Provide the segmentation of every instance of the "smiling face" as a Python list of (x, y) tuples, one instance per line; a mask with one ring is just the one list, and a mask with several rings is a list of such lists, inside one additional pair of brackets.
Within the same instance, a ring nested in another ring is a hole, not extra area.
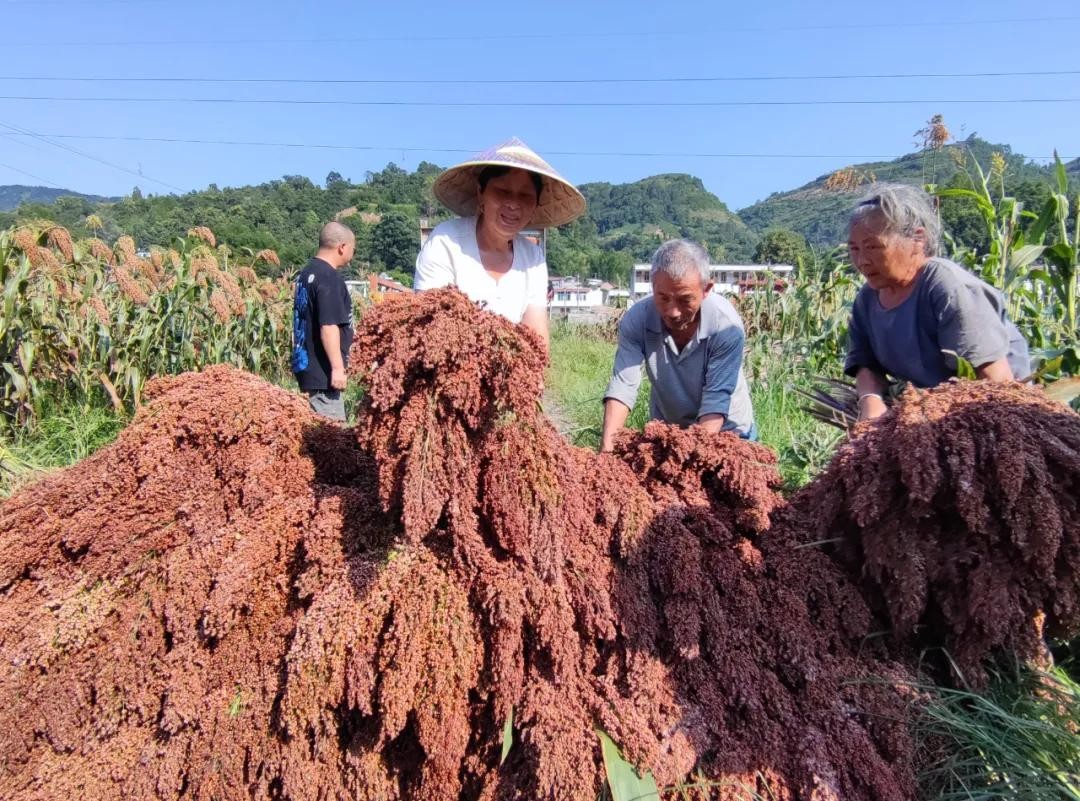
[(679, 278), (675, 278), (662, 270), (654, 274), (652, 278), (653, 299), (665, 327), (676, 340), (686, 340), (696, 331), (701, 304), (711, 290), (712, 283), (704, 284), (698, 271), (693, 271)]
[(926, 261), (923, 228), (916, 229), (912, 237), (905, 237), (886, 230), (885, 219), (879, 212), (860, 217), (850, 228), (848, 246), (851, 262), (866, 279), (868, 285), (876, 291), (900, 289), (910, 284)]
[(482, 190), (478, 190), (478, 200), (482, 215), (482, 224), (501, 238), (511, 238), (522, 230), (529, 224), (538, 204), (537, 192), (533, 179), (527, 171), (514, 168), (505, 174), (490, 179)]

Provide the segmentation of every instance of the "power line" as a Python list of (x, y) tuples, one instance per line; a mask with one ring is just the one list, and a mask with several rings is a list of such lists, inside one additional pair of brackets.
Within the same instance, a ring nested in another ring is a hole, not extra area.
[[(422, 147), (267, 141), (238, 140), (81, 134), (42, 134), (54, 139), (65, 139), (151, 143), (188, 144), (228, 146), (296, 148), (370, 152), (374, 151), (424, 153), (468, 154), (476, 153), (476, 148)], [(545, 149), (544, 153), (553, 156), (592, 157), (704, 158), (725, 159), (822, 159), (845, 160), (850, 162), (893, 161), (896, 155), (863, 155), (819, 153), (742, 153), (696, 152), (628, 151), (581, 151)], [(1054, 156), (1026, 156), (1031, 160), (1049, 160)], [(1061, 155), (1061, 160), (1066, 161), (1079, 157)]]
[(910, 105), (1045, 104), (1080, 103), (1080, 98), (1010, 98), (864, 99), (816, 100), (734, 100), (712, 101), (426, 101), (256, 98), (155, 97), (0, 95), (0, 100), (17, 101), (76, 102), (173, 103), (261, 105), (396, 107), (482, 108), (671, 108), (741, 107)]
[(765, 33), (842, 30), (938, 28), (1073, 21), (1080, 20), (1078, 15), (998, 18), (978, 20), (957, 20), (830, 24), (733, 26), (722, 29), (701, 29), (669, 31), (597, 31), (585, 32), (563, 31), (556, 33), (511, 33), (501, 30), (490, 33), (462, 35), (410, 35), (353, 37), (279, 38), (190, 39), (105, 41), (95, 40), (6, 42), (4, 47), (75, 47), (79, 46), (100, 47), (226, 45), (329, 44), (400, 42), (473, 42), (477, 41), (552, 40), (695, 38), (724, 36), (734, 33)]
[(45, 148), (20, 139), (24, 135), (17, 133), (8, 132), (6, 133), (0, 133), (0, 136), (21, 146), (38, 152), (45, 153), (49, 152)]
[(181, 188), (176, 186), (101, 158), (53, 140), (45, 136), (6, 122), (0, 121), (0, 125), (11, 131), (24, 135), (66, 151), (109, 167), (138, 177), (144, 180), (161, 185), (178, 192), (184, 192)]
[(4, 163), (0, 163), (0, 168), (4, 168), (23, 175), (59, 189), (65, 188), (58, 184), (42, 177), (33, 174), (16, 167)]
[(1080, 75), (1080, 70), (1041, 70), (1033, 71), (960, 72), (954, 73), (886, 73), (795, 75), (704, 76), (603, 78), (479, 79), (290, 78), (256, 78), (246, 77), (232, 78), (210, 77), (154, 76), (137, 77), (127, 76), (114, 77), (94, 76), (0, 76), (0, 81), (81, 82), (104, 83), (170, 83), (324, 85), (590, 85), (708, 83), (865, 80), (1036, 77)]
[[(477, 152), (475, 148), (416, 147), (289, 142), (210, 139), (200, 139), (165, 137), (147, 137), (81, 134), (47, 134), (53, 138), (112, 141), (258, 147), (271, 147), (357, 151), (415, 152), (424, 153), (469, 154)], [(841, 156), (829, 154), (765, 154), (743, 153), (691, 153), (655, 152), (570, 151), (544, 150), (548, 154), (554, 156), (655, 157), (747, 158), (773, 158), (812, 159), (816, 158), (873, 160), (892, 158), (875, 156)]]
[[(86, 7), (85, 0), (59, 0), (0, 0), (0, 7), (7, 7), (25, 5), (44, 6), (42, 5)], [(160, 5), (170, 0), (95, 0), (93, 6), (106, 5)]]

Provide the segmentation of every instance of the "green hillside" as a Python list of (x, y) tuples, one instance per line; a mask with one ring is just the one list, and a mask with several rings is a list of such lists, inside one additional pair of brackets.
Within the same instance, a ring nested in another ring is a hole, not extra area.
[(588, 216), (595, 226), (601, 246), (609, 249), (631, 252), (636, 259), (645, 259), (661, 240), (675, 236), (691, 238), (707, 246), (715, 258), (742, 261), (750, 258), (757, 238), (739, 217), (714, 195), (707, 191), (699, 178), (684, 174), (663, 174), (627, 184), (591, 183), (580, 187), (588, 202)]
[[(976, 161), (985, 170), (989, 170), (992, 154), (999, 153), (1006, 159), (1005, 180), (1010, 192), (1036, 200), (1040, 193), (1036, 185), (1050, 185), (1051, 168), (1030, 162), (1007, 145), (991, 143), (972, 135), (963, 141), (948, 145), (937, 151), (929, 150), (905, 155), (891, 161), (856, 164), (849, 168), (852, 181), (859, 184), (851, 188), (828, 188), (827, 183), (831, 174), (824, 175), (796, 189), (772, 194), (766, 199), (739, 211), (739, 215), (749, 228), (760, 234), (769, 228), (782, 227), (801, 233), (812, 245), (829, 249), (845, 238), (847, 213), (853, 204), (868, 188), (867, 184), (873, 180), (905, 183), (921, 186), (930, 182), (945, 186), (969, 186), (972, 163)], [(1073, 174), (1080, 175), (1080, 159), (1068, 165)]]
[[(1006, 145), (989, 143), (974, 136), (939, 150), (908, 154), (891, 161), (853, 165), (843, 172), (844, 182), (826, 174), (799, 188), (776, 194), (735, 214), (696, 177), (684, 174), (661, 174), (627, 184), (589, 183), (580, 187), (588, 202), (588, 213), (573, 224), (548, 232), (548, 260), (552, 274), (592, 276), (625, 283), (631, 263), (647, 260), (659, 243), (670, 237), (687, 237), (705, 244), (714, 260), (739, 263), (753, 260), (760, 242), (768, 258), (793, 259), (761, 240), (769, 229), (789, 229), (821, 249), (830, 249), (844, 239), (847, 212), (871, 180), (968, 187), (975, 160), (987, 170), (996, 152), (1004, 158), (1006, 188), (1029, 208), (1039, 208), (1050, 191), (1052, 169), (1029, 162)], [(355, 182), (333, 171), (320, 186), (304, 176), (290, 176), (253, 186), (207, 189), (182, 195), (145, 196), (137, 190), (122, 199), (104, 199), (31, 187), (0, 187), (0, 198), (18, 198), (15, 211), (0, 211), (0, 228), (24, 219), (52, 219), (78, 233), (87, 231), (87, 217), (95, 214), (103, 226), (94, 233), (109, 241), (129, 233), (142, 248), (168, 243), (196, 225), (208, 225), (232, 250), (273, 248), (281, 255), (283, 272), (302, 264), (311, 255), (321, 223), (338, 217), (358, 234), (354, 268), (411, 272), (419, 245), (419, 221), (437, 222), (450, 214), (434, 197), (430, 188), (443, 167), (423, 161), (412, 173), (392, 164)], [(971, 246), (982, 247), (987, 233), (975, 207), (958, 200), (946, 200), (941, 212), (950, 234)], [(1080, 187), (1079, 158), (1065, 166), (1073, 182)], [(782, 230), (768, 236), (789, 238)]]
[[(23, 202), (14, 213), (0, 213), (0, 223), (11, 224), (20, 219), (52, 219), (77, 232), (85, 230), (86, 217), (95, 213), (104, 224), (100, 235), (110, 241), (125, 233), (133, 236), (139, 247), (168, 243), (196, 225), (209, 225), (220, 241), (235, 249), (277, 249), (286, 270), (303, 263), (311, 254), (321, 223), (338, 216), (358, 234), (356, 268), (410, 272), (418, 250), (420, 219), (436, 222), (450, 214), (434, 198), (430, 186), (443, 168), (425, 161), (412, 173), (390, 163), (383, 171), (366, 173), (362, 181), (354, 183), (335, 172), (320, 186), (303, 176), (290, 176), (254, 186), (221, 189), (213, 184), (205, 190), (179, 195), (144, 196), (139, 192), (113, 202), (94, 203), (84, 198), (63, 198), (53, 203)], [(700, 179), (687, 175), (660, 175), (629, 184), (588, 184), (581, 187), (589, 202), (589, 211), (581, 220), (549, 234), (549, 264), (553, 274), (575, 274), (625, 282), (630, 263), (646, 259), (663, 239), (674, 236), (690, 237), (706, 244), (715, 259), (749, 260), (758, 237), (716, 197), (704, 189)]]
[(5, 185), (0, 187), (0, 211), (12, 211), (25, 203), (39, 203), (50, 204), (62, 197), (70, 197), (93, 202), (103, 202), (117, 199), (83, 194), (64, 189), (57, 189), (41, 186)]

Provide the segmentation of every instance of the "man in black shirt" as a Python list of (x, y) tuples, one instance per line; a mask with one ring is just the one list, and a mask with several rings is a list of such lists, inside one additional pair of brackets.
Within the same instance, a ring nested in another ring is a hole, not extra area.
[(300, 387), (308, 396), (311, 407), (316, 413), (344, 422), (346, 418), (342, 391), (346, 386), (346, 365), (352, 338), (352, 304), (341, 271), (352, 259), (355, 247), (355, 236), (349, 228), (337, 222), (329, 222), (320, 231), (319, 250), (297, 277), (294, 296), (292, 368)]

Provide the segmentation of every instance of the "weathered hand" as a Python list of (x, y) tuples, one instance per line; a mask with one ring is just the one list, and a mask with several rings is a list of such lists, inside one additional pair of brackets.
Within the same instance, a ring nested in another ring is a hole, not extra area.
[(332, 389), (339, 390), (345, 390), (347, 383), (347, 375), (344, 368), (333, 368), (332, 370), (330, 383)]
[(875, 394), (868, 394), (860, 398), (859, 403), (859, 420), (871, 420), (881, 416), (887, 411), (887, 407), (881, 397)]

